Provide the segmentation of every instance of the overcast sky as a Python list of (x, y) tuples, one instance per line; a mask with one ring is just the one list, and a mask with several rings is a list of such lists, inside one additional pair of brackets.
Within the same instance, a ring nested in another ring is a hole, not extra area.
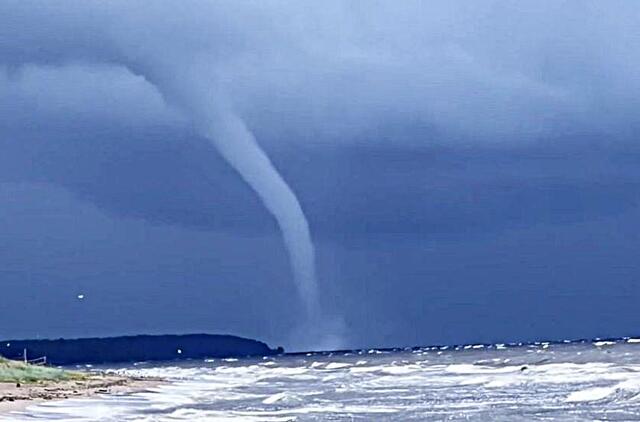
[(320, 298), (326, 318), (340, 321), (342, 346), (354, 347), (557, 339), (639, 334), (640, 160), (640, 4), (634, 1), (311, 2), (259, 1), (113, 2), (4, 0), (0, 10), (0, 338), (203, 332), (239, 334), (293, 347), (301, 306), (278, 225), (254, 192), (202, 134), (197, 125), (217, 106), (233, 111), (244, 122), (298, 198), (308, 220), (315, 245)]

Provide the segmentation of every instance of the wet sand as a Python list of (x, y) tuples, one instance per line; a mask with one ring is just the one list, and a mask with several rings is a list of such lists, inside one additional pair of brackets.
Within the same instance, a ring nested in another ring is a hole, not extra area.
[(75, 398), (88, 397), (99, 394), (122, 394), (146, 390), (154, 387), (162, 383), (162, 379), (148, 378), (139, 378), (100, 374), (92, 374), (89, 378), (82, 380), (55, 381), (29, 384), (23, 384), (19, 387), (14, 383), (0, 383), (0, 413), (5, 413), (24, 410), (28, 406), (47, 400), (63, 400), (69, 398)]

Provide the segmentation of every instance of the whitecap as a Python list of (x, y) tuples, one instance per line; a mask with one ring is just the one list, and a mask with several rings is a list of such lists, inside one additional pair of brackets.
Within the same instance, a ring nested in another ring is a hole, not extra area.
[(330, 370), (335, 369), (339, 369), (349, 367), (353, 365), (346, 363), (330, 362), (325, 368)]
[(284, 392), (280, 392), (272, 395), (266, 398), (261, 402), (264, 404), (272, 404), (282, 400), (286, 398), (288, 393)]
[(617, 343), (613, 341), (597, 341), (593, 343), (594, 346), (599, 347), (614, 345)]
[(612, 387), (598, 387), (577, 391), (572, 393), (566, 398), (566, 402), (581, 402), (594, 401), (601, 400), (607, 397), (616, 392), (616, 388)]

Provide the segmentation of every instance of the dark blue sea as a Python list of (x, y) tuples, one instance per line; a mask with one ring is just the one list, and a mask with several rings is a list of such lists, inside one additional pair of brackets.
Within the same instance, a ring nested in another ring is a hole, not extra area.
[(22, 412), (1, 416), (0, 420), (11, 421), (57, 420), (70, 421), (421, 421), (461, 420), (470, 421), (574, 421), (592, 420), (623, 421), (640, 420), (640, 339), (626, 339), (551, 343), (447, 346), (392, 350), (365, 350), (345, 352), (299, 354), (260, 358), (174, 362), (159, 364), (142, 363), (108, 369), (117, 373), (165, 378), (168, 382), (146, 391), (43, 403), (31, 406)]

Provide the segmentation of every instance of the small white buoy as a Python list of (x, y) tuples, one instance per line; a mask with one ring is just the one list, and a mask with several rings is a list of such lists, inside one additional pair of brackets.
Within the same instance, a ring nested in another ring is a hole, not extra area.
[(180, 354), (182, 354), (182, 350), (181, 349), (177, 349), (177, 353)]
[(84, 298), (84, 294), (78, 294), (77, 297), (79, 300), (83, 300)]

